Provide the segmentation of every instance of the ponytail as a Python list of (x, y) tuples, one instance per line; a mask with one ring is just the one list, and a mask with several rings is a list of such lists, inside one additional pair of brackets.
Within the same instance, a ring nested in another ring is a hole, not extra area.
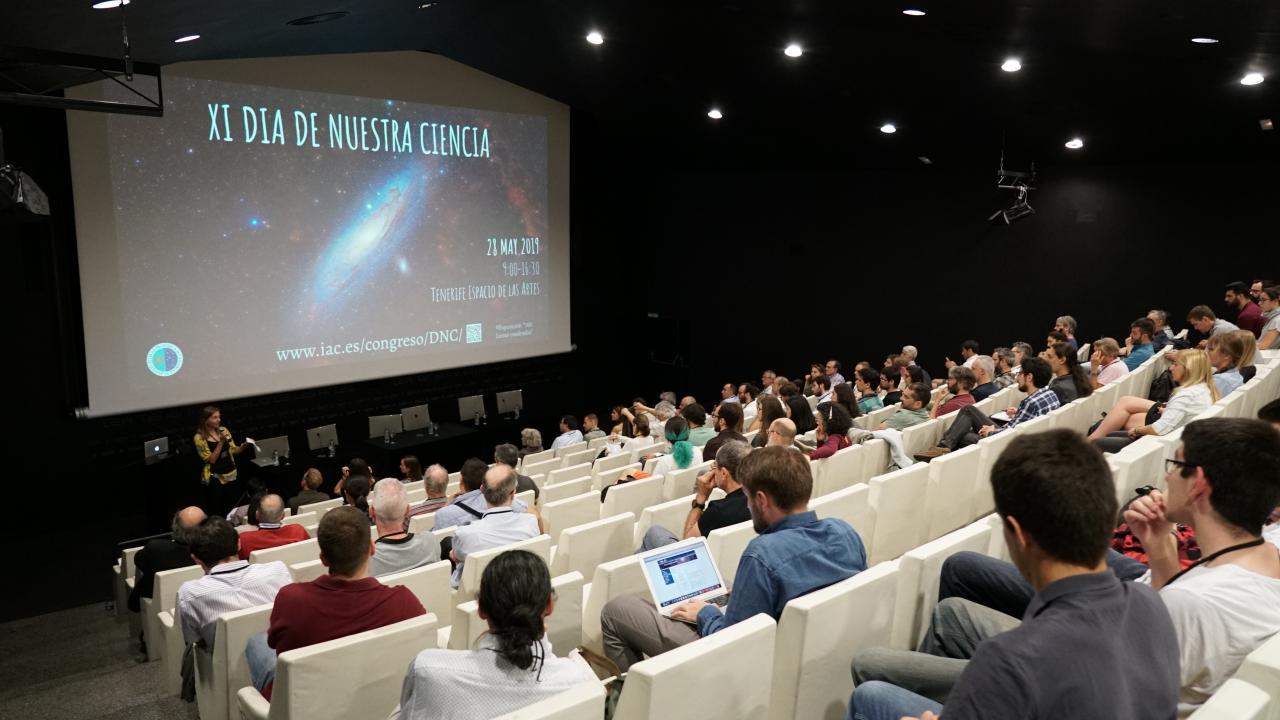
[(512, 550), (500, 554), (487, 566), (482, 575), (477, 601), (487, 617), (490, 625), (489, 633), (497, 643), (494, 652), (520, 670), (536, 669), (539, 677), (546, 658), (545, 647), (541, 641), (545, 633), (544, 615), (552, 593), (550, 575), (544, 560), (525, 550)]

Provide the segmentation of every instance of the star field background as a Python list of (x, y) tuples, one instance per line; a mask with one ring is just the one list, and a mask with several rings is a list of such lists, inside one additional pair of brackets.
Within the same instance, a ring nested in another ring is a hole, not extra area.
[[(541, 117), (172, 77), (166, 79), (165, 116), (159, 119), (116, 115), (109, 118), (109, 145), (126, 346), (140, 361), (129, 364), (131, 381), (144, 388), (160, 381), (215, 382), (253, 374), (303, 371), (311, 365), (403, 363), (405, 354), (457, 351), (458, 345), (415, 347), (397, 351), (278, 362), (276, 349), (415, 335), (478, 321), (485, 323), (485, 344), (537, 340), (550, 321), (547, 296), (432, 304), (430, 288), (537, 280), (545, 286), (554, 239), (547, 236), (547, 128)], [(366, 152), (328, 147), (328, 112), (391, 118), (413, 123), (413, 153)], [(421, 121), (489, 128), (490, 158), (421, 155), (417, 125)], [(286, 144), (244, 143), (243, 105), (282, 110)], [(163, 379), (150, 375), (141, 361), (155, 342), (174, 342), (184, 353), (182, 377)], [(541, 237), (542, 258), (485, 257), (488, 237)], [(292, 111), (316, 112), (320, 147), (295, 146)], [(233, 142), (211, 140), (207, 103), (228, 103)], [(543, 260), (541, 278), (503, 278), (502, 260)], [(492, 325), (534, 321), (534, 337), (494, 341)]]

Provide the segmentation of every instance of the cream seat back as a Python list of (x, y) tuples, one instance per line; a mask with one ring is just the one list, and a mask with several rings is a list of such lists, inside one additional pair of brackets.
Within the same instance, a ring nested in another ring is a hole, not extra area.
[(646, 597), (650, 595), (641, 564), (637, 556), (631, 555), (598, 565), (592, 576), (592, 582), (584, 587), (584, 594), (582, 618), (582, 645), (598, 653), (603, 653), (602, 634), (600, 620), (602, 608), (612, 599), (626, 595), (637, 595)]
[(908, 457), (926, 450), (937, 445), (942, 433), (942, 422), (936, 418), (907, 428), (902, 431), (902, 441), (904, 452)]
[(900, 579), (899, 596), (899, 607), (906, 611), (897, 619), (901, 626), (900, 640), (905, 637), (906, 649), (912, 649), (918, 646), (929, 625), (931, 615), (936, 605), (942, 564), (950, 556), (962, 550), (985, 554), (990, 547), (991, 524), (981, 520), (909, 551), (899, 560)]
[(544, 532), (558, 540), (560, 533), (567, 528), (588, 523), (599, 519), (601, 505), (598, 492), (590, 491), (572, 497), (543, 504), (540, 512), (544, 522)]
[(1234, 677), (1269, 692), (1273, 698), (1268, 720), (1280, 720), (1280, 634), (1277, 634), (1247, 655)]
[(285, 525), (298, 524), (303, 526), (314, 525), (318, 525), (320, 519), (317, 513), (313, 512), (307, 512), (285, 517), (281, 522), (282, 526)]
[(633, 481), (611, 487), (605, 497), (600, 509), (600, 517), (604, 518), (627, 512), (638, 517), (646, 507), (663, 502), (663, 487), (665, 479), (662, 475), (652, 477)]
[(860, 476), (862, 482), (868, 481), (873, 477), (884, 473), (888, 468), (890, 460), (889, 446), (887, 442), (878, 438), (867, 441), (861, 445), (864, 449), (862, 455), (863, 466)]
[[(1230, 678), (1202, 705), (1189, 716), (1190, 720), (1266, 720), (1273, 715), (1272, 710), (1278, 701), (1266, 691), (1240, 679)], [(1271, 693), (1277, 693), (1277, 688), (1272, 688)]]
[(324, 514), (333, 509), (342, 506), (343, 502), (342, 497), (333, 499), (299, 506), (297, 514), (300, 515), (313, 512), (316, 514), (316, 522), (323, 518)]
[(424, 566), (396, 573), (384, 575), (377, 578), (383, 584), (389, 586), (406, 586), (429, 613), (434, 613), (439, 618), (448, 618), (452, 599), (452, 591), (450, 583), (452, 573), (451, 564), (447, 558)]
[(1134, 489), (1147, 484), (1156, 485), (1163, 482), (1163, 462), (1166, 445), (1153, 436), (1145, 436), (1125, 447), (1118, 453), (1108, 455), (1107, 460), (1114, 466), (1113, 479), (1116, 483), (1117, 500), (1125, 503), (1134, 496)]
[(411, 505), (419, 503), (426, 499), (426, 489), (421, 487), (410, 489), (406, 485), (404, 488), (404, 496), (406, 501)]
[(250, 553), (249, 562), (255, 564), (279, 561), (289, 565), (305, 562), (319, 557), (319, 546), (316, 537), (272, 548), (256, 550)]
[(527, 540), (473, 553), (467, 556), (463, 565), (457, 594), (453, 596), (453, 602), (463, 602), (474, 599), (484, 570), (492, 559), (503, 552), (516, 549), (529, 551), (540, 557), (550, 566), (550, 556), (551, 540), (548, 535), (544, 534)]
[(134, 562), (136, 554), (141, 550), (142, 546), (123, 549), (120, 560), (112, 566), (113, 578), (113, 584), (115, 591), (115, 613), (117, 618), (126, 618), (128, 598), (132, 590), (134, 577), (136, 569)]
[(773, 720), (804, 718), (819, 720), (842, 720), (847, 717), (847, 702), (853, 687), (848, 661), (858, 651), (869, 647), (893, 647), (892, 632), (898, 608), (898, 567), (896, 561), (880, 564), (835, 584), (794, 599), (787, 603), (778, 624), (769, 718)]
[(327, 574), (327, 569), (319, 559), (316, 559), (294, 564), (289, 566), (289, 570), (294, 583), (306, 582), (310, 582), (323, 575)]
[(869, 544), (875, 533), (876, 516), (870, 505), (870, 486), (864, 483), (859, 483), (853, 486), (813, 499), (809, 503), (809, 509), (815, 512), (820, 519), (835, 518), (845, 521), (857, 532), (863, 543), (864, 549), (869, 557), (871, 550)]
[(555, 449), (555, 457), (562, 459), (572, 453), (578, 452), (587, 449), (589, 443), (585, 440), (580, 442), (574, 443)]
[(521, 458), (518, 464), (520, 473), (526, 475), (530, 475), (529, 466), (542, 462), (556, 458), (556, 450), (546, 450), (534, 453), (530, 453)]
[(238, 720), (236, 696), (240, 688), (251, 685), (251, 680), (245, 656), (245, 648), (250, 635), (268, 631), (273, 604), (266, 604), (225, 613), (215, 621), (215, 641), (211, 651), (197, 649), (194, 665), (198, 709), (200, 720)]
[(868, 563), (872, 565), (896, 558), (922, 542), (925, 529), (919, 514), (924, 503), (929, 473), (929, 463), (916, 463), (906, 468), (872, 478), (870, 482), (870, 503), (876, 518)]
[(711, 532), (707, 538), (708, 547), (726, 583), (732, 587), (740, 559), (747, 546), (757, 535), (752, 522), (748, 520), (737, 524), (717, 529)]
[(929, 468), (924, 507), (925, 539), (931, 539), (939, 537), (970, 522), (975, 516), (971, 514), (981, 458), (981, 447), (971, 446), (935, 458), (928, 464)]
[[(610, 473), (615, 473), (611, 476), (616, 478), (618, 473), (626, 466), (635, 463), (631, 460), (630, 453), (624, 452), (618, 453), (596, 461), (593, 465), (593, 475), (604, 475)], [(593, 484), (599, 485), (599, 481), (593, 481)]]
[(417, 534), (428, 532), (434, 529), (435, 512), (431, 512), (410, 517), (409, 522), (409, 532)]
[(560, 534), (550, 565), (552, 575), (559, 575), (576, 571), (584, 575), (593, 572), (600, 563), (624, 557), (633, 553), (635, 548), (633, 543), (635, 516), (629, 512), (564, 529)]
[(826, 459), (815, 461), (812, 465), (821, 466), (821, 471), (815, 476), (812, 497), (820, 497), (864, 481), (862, 477), (865, 459), (862, 455), (868, 451), (866, 447), (860, 444), (841, 449)]
[(176, 616), (176, 598), (178, 589), (184, 582), (202, 577), (204, 573), (200, 566), (194, 565), (156, 573), (153, 580), (153, 592), (151, 598), (141, 598), (141, 610), (144, 634), (147, 645), (148, 660), (162, 659), (165, 653), (164, 635), (159, 616), (161, 612), (168, 612), (171, 617)]
[[(562, 657), (581, 645), (583, 578), (580, 573), (574, 572), (552, 578), (552, 588), (556, 595), (556, 601), (552, 614), (545, 619), (545, 631), (555, 654)], [(488, 629), (487, 621), (480, 618), (477, 599), (455, 605), (452, 611), (452, 623), (449, 631), (448, 644), (449, 649), (476, 649), (481, 637)]]
[(550, 503), (581, 495), (592, 491), (592, 479), (588, 476), (584, 476), (573, 479), (566, 480), (553, 485), (542, 486), (538, 501), (539, 507), (544, 507)]
[(768, 714), (772, 677), (776, 625), (773, 618), (760, 614), (689, 644), (635, 664), (631, 666), (614, 715), (615, 720), (765, 720)]
[(566, 468), (576, 465), (583, 464), (590, 466), (600, 451), (594, 448), (584, 448), (578, 451), (567, 453), (562, 456), (563, 466)]
[[(520, 473), (529, 476), (536, 474), (547, 474), (562, 467), (562, 462), (560, 458), (556, 457), (550, 457), (546, 459), (535, 461), (528, 460), (534, 456), (529, 455)], [(549, 477), (548, 482), (552, 481)]]
[(163, 603), (152, 602), (153, 607), (160, 607), (154, 618), (159, 634), (148, 638), (148, 650), (152, 641), (161, 646), (160, 655), (163, 691), (169, 696), (179, 696), (181, 688), (181, 660), (185, 648), (181, 626), (176, 608), (176, 597), (179, 587), (186, 582), (203, 577), (204, 573), (199, 565), (156, 573), (153, 598), (163, 598)]
[(547, 485), (554, 485), (562, 481), (574, 479), (582, 477), (590, 477), (592, 473), (592, 465), (588, 462), (582, 462), (564, 466), (560, 468), (547, 471)]
[[(271, 702), (267, 702), (254, 687), (240, 689), (237, 699), (242, 716), (251, 720), (347, 720), (351, 718), (385, 718), (396, 708), (407, 668), (420, 651), (436, 646), (436, 615), (428, 614), (380, 628), (281, 653), (278, 659)], [(359, 682), (352, 682), (353, 670), (358, 672)]]
[(599, 720), (604, 717), (606, 690), (601, 683), (587, 682), (508, 714), (500, 716), (494, 720)]
[(693, 464), (682, 470), (674, 470), (666, 476), (662, 491), (662, 500), (669, 500), (689, 494), (696, 491), (696, 480), (698, 476), (711, 468), (711, 460)]
[(612, 485), (628, 474), (640, 472), (642, 465), (637, 462), (625, 464), (620, 467), (614, 468), (607, 471), (601, 471), (597, 468), (591, 475), (591, 489), (598, 491), (607, 485)]

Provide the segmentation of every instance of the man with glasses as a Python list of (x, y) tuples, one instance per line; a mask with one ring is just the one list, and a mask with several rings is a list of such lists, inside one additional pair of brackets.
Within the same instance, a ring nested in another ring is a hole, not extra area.
[(760, 393), (766, 395), (771, 395), (775, 394), (774, 384), (777, 376), (775, 372), (771, 370), (765, 370), (762, 374), (760, 387), (761, 389)]
[(1049, 413), (1061, 406), (1058, 397), (1047, 386), (1052, 377), (1052, 372), (1046, 360), (1028, 355), (1023, 361), (1018, 376), (1018, 388), (1027, 395), (1016, 408), (1009, 408), (1006, 412), (1011, 420), (1002, 428), (996, 427), (995, 421), (972, 404), (961, 408), (952, 424), (935, 447), (915, 455), (915, 459), (926, 462), (934, 458), (976, 443), (981, 439)]

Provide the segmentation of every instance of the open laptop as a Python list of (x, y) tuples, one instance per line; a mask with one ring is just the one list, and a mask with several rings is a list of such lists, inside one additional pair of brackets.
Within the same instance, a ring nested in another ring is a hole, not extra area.
[(162, 458), (168, 455), (169, 449), (169, 440), (167, 436), (146, 441), (144, 444), (144, 460), (149, 461)]
[(719, 606), (727, 604), (729, 597), (728, 590), (703, 537), (695, 537), (651, 551), (640, 556), (643, 572), (656, 608), (664, 617), (670, 617), (671, 610), (685, 601), (696, 599)]
[(288, 436), (277, 436), (256, 441), (256, 451), (253, 463), (261, 467), (273, 465), (276, 454), (281, 458), (288, 458), (290, 454), (290, 448)]

